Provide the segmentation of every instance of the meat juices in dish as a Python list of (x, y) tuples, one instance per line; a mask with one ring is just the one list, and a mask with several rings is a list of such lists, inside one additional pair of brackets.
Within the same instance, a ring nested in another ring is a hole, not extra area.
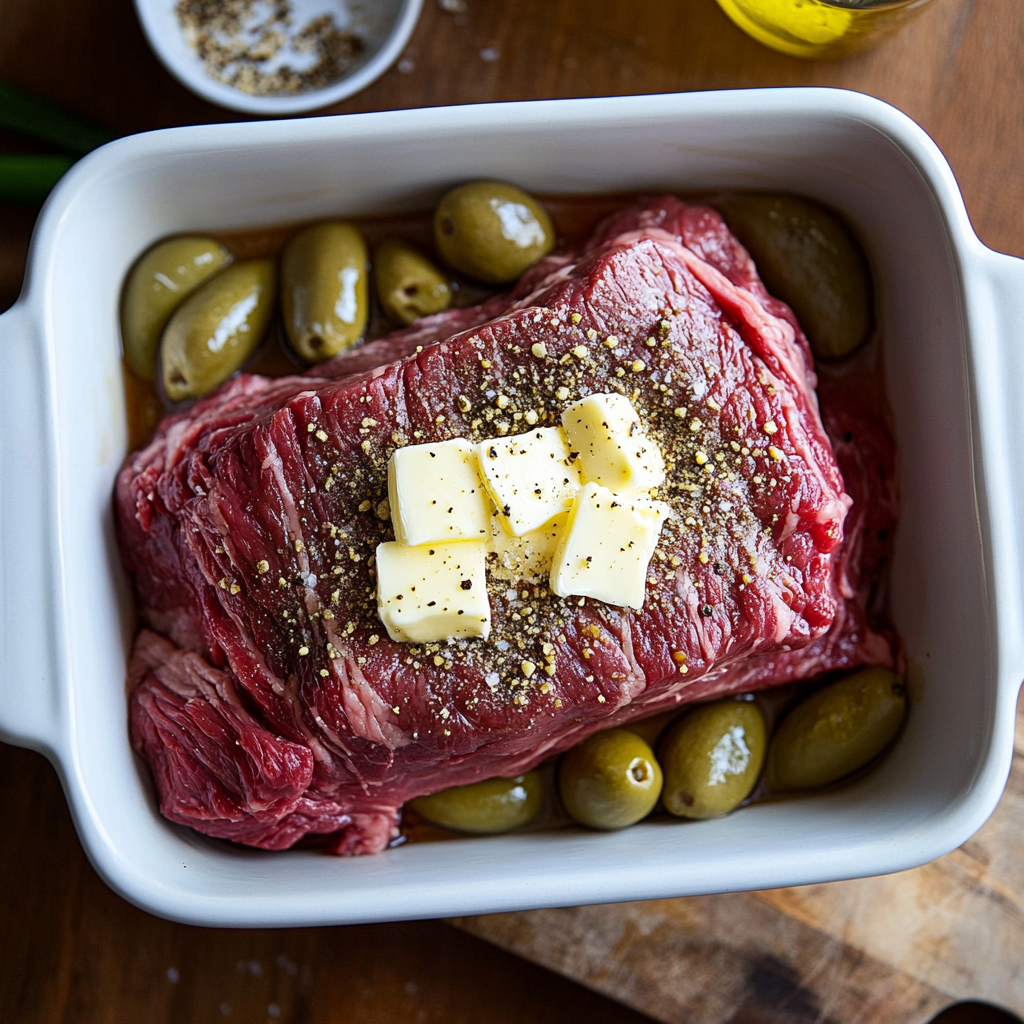
[[(292, 378), (238, 376), (185, 412), (166, 418), (150, 443), (129, 457), (118, 479), (116, 500), (123, 556), (134, 580), (144, 623), (131, 660), (132, 743), (152, 768), (163, 814), (209, 835), (274, 850), (318, 834), (338, 854), (377, 853), (396, 835), (400, 806), (417, 795), (498, 775), (514, 776), (599, 730), (698, 699), (764, 688), (863, 665), (894, 666), (894, 641), (870, 627), (866, 607), (888, 549), (879, 538), (894, 525), (893, 448), (881, 418), (832, 385), (822, 426), (809, 348), (789, 309), (767, 294), (749, 257), (713, 210), (666, 197), (626, 208), (606, 221), (579, 253), (549, 255), (529, 270), (511, 293), (474, 308), (444, 312)], [(668, 479), (657, 495), (672, 509), (648, 572), (646, 602), (640, 612), (551, 594), (546, 578), (516, 582), (489, 572), (490, 638), (415, 645), (391, 642), (378, 617), (371, 557), (378, 543), (393, 539), (386, 499), (388, 458), (397, 447), (458, 437), (476, 441), (558, 423), (562, 409), (587, 394), (612, 392), (628, 396), (666, 460)]]

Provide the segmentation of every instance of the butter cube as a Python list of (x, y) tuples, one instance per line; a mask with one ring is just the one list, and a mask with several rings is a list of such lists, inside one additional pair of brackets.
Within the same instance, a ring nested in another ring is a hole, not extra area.
[(618, 493), (646, 490), (662, 485), (665, 478), (665, 465), (660, 451), (644, 432), (638, 415), (627, 397), (619, 394), (594, 394), (575, 402), (562, 412), (562, 421), (570, 448), (579, 453), (585, 478)]
[(568, 510), (564, 510), (539, 529), (529, 532), (517, 537), (508, 531), (498, 517), (493, 517), (491, 537), (487, 543), (488, 558), (488, 570), (490, 577), (512, 582), (539, 583), (549, 575), (553, 556), (568, 518)]
[(521, 536), (542, 527), (555, 516), (569, 508), (581, 484), (579, 468), (571, 457), (564, 433), (560, 427), (540, 428), (516, 436), (485, 441), (478, 445), (479, 464), (484, 482), (508, 529), (514, 536)]
[(480, 480), (475, 446), (463, 439), (457, 438), (448, 441), (410, 446), (398, 449), (391, 457), (388, 469), (389, 502), (397, 541), (410, 546), (466, 540), (485, 540), (489, 535), (490, 504)]
[(638, 497), (622, 497), (593, 482), (587, 482), (579, 492), (573, 504), (567, 525), (554, 555), (550, 579), (552, 592), (561, 597), (586, 596), (614, 605), (639, 609), (643, 607), (648, 565), (656, 547), (663, 522), (672, 514), (665, 503)]
[(464, 541), (455, 543), (408, 546), (395, 542), (385, 542), (378, 545), (376, 555), (378, 613), (391, 638), (397, 641), (423, 643), (463, 637), (488, 637), (491, 621), (485, 574), (485, 541)]

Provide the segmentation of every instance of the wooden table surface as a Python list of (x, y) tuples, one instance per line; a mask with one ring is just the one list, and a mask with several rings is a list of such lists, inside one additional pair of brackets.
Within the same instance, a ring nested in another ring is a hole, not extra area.
[[(125, 904), (98, 881), (77, 844), (54, 772), (38, 754), (0, 746), (0, 1020), (16, 1022), (201, 1022), (470, 1021), (641, 1020), (638, 1014), (441, 923), (267, 931), (208, 931), (160, 922)], [(710, 0), (467, 0), (460, 13), (426, 0), (423, 17), (400, 63), (366, 91), (328, 112), (350, 112), (468, 102), (746, 87), (822, 85), (852, 88), (883, 98), (911, 115), (936, 139), (953, 166), (978, 235), (991, 247), (1024, 255), (1024, 5), (1018, 0), (937, 0), (901, 34), (868, 53), (832, 63), (805, 63), (765, 49), (739, 33)], [(163, 70), (147, 47), (128, 0), (0, 0), (0, 77), (127, 133), (173, 125), (236, 119), (186, 92)], [(20, 286), (34, 211), (0, 204), (0, 310), (13, 302)], [(627, 978), (618, 989), (576, 962), (559, 935), (534, 936), (532, 947), (500, 924), (477, 924), (474, 931), (527, 953), (542, 947), (562, 951), (547, 961), (606, 992), (629, 995)], [(800, 1022), (820, 1017), (820, 1008), (799, 999), (770, 1014), (745, 1004), (734, 1020)], [(587, 929), (587, 912), (534, 920), (534, 927)], [(0, 152), (37, 152), (32, 142), (0, 133)], [(721, 919), (702, 903), (709, 927)], [(658, 1012), (633, 992), (634, 1005)], [(628, 952), (609, 955), (628, 965)]]

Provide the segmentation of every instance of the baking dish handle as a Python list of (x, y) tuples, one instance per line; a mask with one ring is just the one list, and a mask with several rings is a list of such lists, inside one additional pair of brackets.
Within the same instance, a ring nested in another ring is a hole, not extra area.
[(45, 394), (42, 352), (26, 305), (21, 301), (0, 317), (0, 542), (0, 739), (48, 752), (53, 750), (60, 716), (54, 681), (56, 646), (52, 641), (52, 606), (47, 596), (52, 554), (47, 526), (49, 515), (49, 457), (44, 412)]
[(1024, 433), (1024, 263), (1022, 259), (986, 250), (987, 274), (991, 292), (986, 310), (978, 307), (971, 311), (973, 319), (980, 319), (976, 335), (984, 342), (976, 348), (978, 403), (980, 435), (986, 437), (985, 450), (996, 454), (985, 485), (993, 504), (992, 513), (1004, 509), (1002, 516), (990, 515), (994, 527), (1004, 529), (996, 549), (1016, 554), (992, 570), (997, 577), (1005, 573), (1003, 581), (996, 579), (1000, 607), (996, 609), (1002, 648), (1008, 654), (1004, 681), (1012, 691), (1010, 698), (1015, 704), (1024, 676), (1024, 474), (1021, 470), (1020, 446)]

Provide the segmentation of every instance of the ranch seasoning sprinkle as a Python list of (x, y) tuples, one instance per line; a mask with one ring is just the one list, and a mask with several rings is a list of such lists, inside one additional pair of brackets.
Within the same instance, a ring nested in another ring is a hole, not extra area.
[[(251, 95), (268, 96), (308, 92), (330, 85), (347, 75), (365, 52), (365, 40), (349, 27), (340, 26), (333, 13), (321, 13), (299, 26), (295, 25), (291, 0), (178, 0), (176, 12), (186, 40), (202, 61), (206, 72), (211, 77)], [(342, 17), (348, 12), (339, 2), (336, 13)]]

